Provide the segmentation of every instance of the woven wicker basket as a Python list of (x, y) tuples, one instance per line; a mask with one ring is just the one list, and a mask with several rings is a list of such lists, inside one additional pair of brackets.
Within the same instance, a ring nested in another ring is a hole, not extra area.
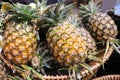
[[(50, 75), (45, 75), (43, 76), (45, 80), (68, 80), (71, 78), (69, 77), (73, 77), (68, 75), (63, 75), (57, 76), (59, 75), (54, 76)], [(83, 80), (88, 80), (92, 78), (93, 76), (88, 70), (84, 69), (80, 71), (80, 75), (82, 79)], [(88, 64), (92, 67), (91, 68), (95, 74), (96, 74), (96, 73), (101, 65), (101, 63), (100, 62), (92, 61)], [(105, 63), (108, 59), (109, 59), (113, 51), (113, 49), (114, 48), (110, 47), (108, 53), (105, 57), (104, 60), (103, 57), (103, 53), (105, 52), (103, 52), (97, 56), (102, 59), (103, 59)]]
[(102, 76), (98, 78), (92, 79), (95, 80), (120, 80), (120, 75), (105, 75), (107, 76)]

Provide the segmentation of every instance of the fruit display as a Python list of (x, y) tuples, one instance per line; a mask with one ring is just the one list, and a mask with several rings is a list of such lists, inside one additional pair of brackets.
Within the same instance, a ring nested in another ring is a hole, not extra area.
[[(106, 46), (100, 44), (107, 44), (108, 41), (112, 44), (114, 45), (114, 40), (117, 41), (116, 36), (118, 32), (115, 24), (111, 17), (105, 13), (103, 13), (99, 10), (99, 6), (98, 4), (93, 2), (93, 0), (90, 0), (88, 4), (84, 5), (81, 4), (79, 9), (73, 10), (76, 8), (76, 4), (66, 4), (62, 1), (54, 4), (47, 5), (47, 0), (43, 0), (40, 2), (39, 0), (35, 0), (34, 3), (30, 3), (29, 5), (24, 4), (16, 3), (11, 4), (6, 2), (2, 2), (0, 21), (0, 33), (1, 37), (0, 42), (1, 40), (0, 49), (1, 47), (0, 60), (1, 60), (0, 65), (0, 79), (16, 80), (68, 80), (68, 78), (71, 80), (79, 80), (83, 77), (79, 74), (83, 74), (79, 71), (81, 71), (85, 69), (92, 76), (94, 76), (98, 68), (94, 66), (92, 69), (90, 62), (93, 62), (99, 67), (108, 59), (112, 53), (113, 48), (110, 46), (104, 50)], [(69, 76), (65, 79), (60, 75), (66, 75)], [(52, 78), (49, 78), (49, 75), (52, 75)], [(89, 75), (89, 78), (85, 77), (88, 79), (92, 78)], [(5, 71), (1, 71), (2, 68)], [(61, 79), (57, 78), (61, 76)], [(102, 57), (101, 59), (101, 55), (103, 55)], [(95, 68), (96, 70), (92, 70)], [(57, 75), (58, 77), (54, 77)]]

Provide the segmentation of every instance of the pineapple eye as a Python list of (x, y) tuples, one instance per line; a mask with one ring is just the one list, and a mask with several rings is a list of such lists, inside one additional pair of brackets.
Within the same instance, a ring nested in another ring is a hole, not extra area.
[(13, 39), (12, 35), (9, 35), (8, 38), (9, 41), (12, 41), (12, 37)]
[(10, 48), (8, 44), (4, 49), (4, 53), (9, 52)]
[(10, 60), (13, 60), (13, 56), (9, 53), (6, 53), (6, 57)]
[(14, 42), (10, 42), (9, 44), (10, 48), (11, 49), (16, 47), (16, 44)]
[(21, 38), (16, 38), (15, 40), (16, 46), (20, 45), (22, 42)]
[(77, 49), (81, 46), (76, 42), (74, 42), (73, 46), (76, 50)]
[(19, 32), (20, 35), (23, 35), (26, 31), (24, 29), (20, 29)]
[(72, 45), (74, 41), (73, 39), (69, 38), (68, 37), (67, 42), (68, 44)]
[(58, 54), (58, 59), (62, 61), (63, 60), (65, 55), (66, 55), (64, 51), (59, 51)]
[(21, 52), (25, 50), (25, 48), (26, 50), (25, 45), (19, 45), (19, 49)]
[(21, 54), (24, 59), (27, 59), (28, 56), (27, 51), (23, 51)]
[(60, 47), (64, 44), (64, 40), (62, 39), (61, 39), (57, 41), (58, 46)]
[(19, 51), (17, 49), (13, 49), (12, 51), (12, 55), (17, 56), (19, 55)]
[(64, 44), (62, 47), (66, 53), (67, 51), (68, 53), (69, 45), (68, 44)]
[(22, 38), (23, 43), (24, 42), (28, 40), (29, 39), (27, 35), (23, 35)]
[(74, 49), (70, 49), (69, 48), (68, 53), (71, 57), (76, 55), (77, 53), (78, 52)]
[(22, 59), (20, 56), (17, 56), (14, 58), (16, 63), (21, 63)]

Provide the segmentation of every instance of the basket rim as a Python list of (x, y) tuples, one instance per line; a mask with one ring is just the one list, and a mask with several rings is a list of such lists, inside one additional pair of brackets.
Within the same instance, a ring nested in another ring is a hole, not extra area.
[(92, 79), (95, 80), (107, 80), (105, 79), (110, 80), (116, 80), (120, 79), (120, 74), (111, 74), (109, 75), (104, 75), (97, 78)]

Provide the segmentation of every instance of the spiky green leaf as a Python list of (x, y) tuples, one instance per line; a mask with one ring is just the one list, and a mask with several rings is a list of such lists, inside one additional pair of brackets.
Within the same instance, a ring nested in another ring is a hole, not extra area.
[(85, 63), (81, 63), (80, 65), (84, 68), (88, 70), (91, 74), (95, 76), (92, 70), (89, 65)]
[[(100, 6), (102, 6), (98, 3), (100, 2), (95, 2), (92, 0), (90, 0), (88, 4), (85, 5), (81, 4), (81, 6), (79, 8), (79, 16), (83, 18), (82, 19), (83, 23), (84, 23), (88, 22), (89, 18), (93, 15), (101, 11)], [(87, 17), (86, 18), (86, 16), (87, 16)]]
[(87, 57), (91, 60), (97, 61), (103, 63), (103, 60), (98, 57), (90, 55)]

